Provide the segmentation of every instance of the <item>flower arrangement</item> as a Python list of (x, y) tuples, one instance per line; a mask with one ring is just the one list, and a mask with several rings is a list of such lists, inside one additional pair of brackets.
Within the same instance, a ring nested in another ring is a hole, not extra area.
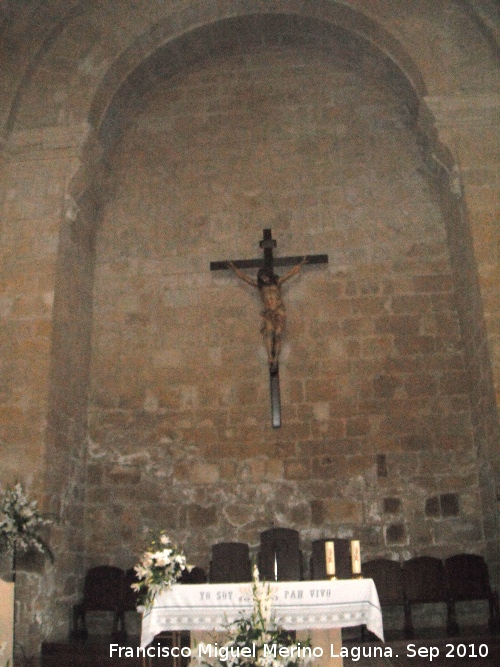
[(152, 605), (156, 595), (170, 588), (180, 577), (184, 570), (191, 570), (192, 566), (187, 564), (186, 558), (182, 550), (171, 542), (165, 531), (161, 531), (158, 537), (154, 538), (143, 555), (139, 564), (135, 566), (138, 582), (132, 584), (132, 588), (139, 593), (139, 603), (148, 607)]
[[(272, 596), (270, 583), (260, 581), (258, 568), (254, 565), (252, 583), (252, 593), (253, 609), (249, 617), (244, 616), (228, 625), (227, 631), (229, 638), (227, 642), (218, 646), (216, 662), (224, 667), (297, 667), (308, 664), (312, 661), (312, 653), (309, 640), (297, 644), (290, 633), (282, 629), (277, 625), (272, 608)], [(209, 653), (208, 646), (199, 644), (196, 659), (201, 665), (208, 665), (212, 666), (212, 662), (205, 661), (202, 656)]]
[[(3, 641), (0, 641), (0, 659), (5, 654), (7, 646), (7, 643)], [(10, 660), (7, 660), (4, 667), (10, 667)]]
[(32, 548), (47, 553), (53, 558), (51, 550), (39, 534), (38, 529), (42, 526), (52, 523), (51, 519), (43, 518), (38, 508), (37, 500), (29, 501), (21, 484), (17, 483), (13, 488), (7, 490), (0, 504), (0, 541), (3, 542), (8, 552), (15, 554), (16, 550), (26, 550)]

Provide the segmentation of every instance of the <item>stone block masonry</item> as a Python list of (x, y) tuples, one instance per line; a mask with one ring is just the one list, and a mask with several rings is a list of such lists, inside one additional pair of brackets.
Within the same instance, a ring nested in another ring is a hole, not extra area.
[[(129, 566), (147, 528), (169, 527), (197, 564), (207, 567), (211, 543), (238, 539), (257, 546), (259, 533), (273, 523), (300, 529), (306, 553), (311, 540), (327, 533), (360, 537), (366, 556), (449, 552), (481, 548), (482, 534), (466, 527), (481, 524), (476, 470), (466, 375), (444, 220), (423, 179), (418, 148), (397, 101), (376, 77), (364, 82), (352, 67), (329, 62), (322, 51), (272, 47), (194, 67), (184, 79), (160, 86), (147, 98), (135, 123), (124, 136), (111, 165), (114, 198), (107, 204), (97, 240), (90, 433), (92, 470), (99, 472), (89, 479), (87, 549), (91, 562), (106, 560)], [(329, 253), (330, 264), (291, 281), (283, 291), (289, 317), (281, 366), (283, 426), (277, 433), (270, 428), (267, 371), (260, 334), (258, 294), (229, 274), (209, 274), (209, 261), (223, 257), (254, 257), (263, 226), (272, 226), (280, 254)]]

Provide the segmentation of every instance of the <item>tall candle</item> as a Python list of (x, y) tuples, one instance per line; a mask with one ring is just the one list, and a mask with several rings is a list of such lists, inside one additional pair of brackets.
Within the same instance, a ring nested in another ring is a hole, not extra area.
[(351, 555), (352, 573), (356, 575), (361, 574), (361, 567), (360, 548), (360, 544), (359, 540), (352, 540), (350, 544), (351, 550)]
[(278, 569), (277, 554), (275, 550), (274, 555), (274, 577), (275, 581), (278, 581)]
[(325, 541), (325, 553), (326, 571), (327, 577), (331, 577), (335, 576), (335, 564), (334, 541)]

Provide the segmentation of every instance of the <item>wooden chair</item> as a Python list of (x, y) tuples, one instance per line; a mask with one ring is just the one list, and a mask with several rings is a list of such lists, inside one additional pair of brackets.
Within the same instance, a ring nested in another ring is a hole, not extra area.
[(200, 566), (195, 566), (189, 572), (186, 568), (182, 573), (179, 582), (185, 584), (202, 584), (207, 582), (207, 577), (205, 571)]
[(443, 563), (438, 558), (427, 556), (413, 558), (404, 562), (402, 566), (404, 587), (405, 605), (405, 622), (404, 633), (406, 638), (411, 638), (415, 636), (412, 618), (412, 605), (428, 603), (448, 603)]
[(460, 632), (456, 617), (456, 603), (464, 601), (485, 600), (489, 605), (489, 615), (488, 624), (491, 632), (497, 632), (500, 628), (500, 617), (498, 595), (491, 589), (487, 564), (482, 556), (471, 554), (458, 554), (446, 559), (444, 565), (449, 601), (448, 612), (449, 610), (448, 623), (449, 632), (457, 636)]
[(249, 582), (252, 578), (251, 565), (249, 553), (249, 548), (247, 544), (238, 542), (225, 542), (212, 545), (212, 558), (210, 564), (209, 578), (211, 583), (230, 583)]
[(86, 618), (87, 612), (104, 611), (113, 613), (113, 620), (111, 636), (123, 638), (127, 636), (125, 625), (125, 620), (123, 606), (124, 574), (123, 570), (114, 566), (104, 565), (89, 569), (85, 577), (84, 584), (83, 601), (73, 606), (73, 623), (72, 638), (87, 639), (88, 633)]
[[(403, 572), (399, 562), (387, 559), (375, 559), (362, 564), (362, 576), (373, 579), (377, 590), (381, 607), (400, 606), (404, 611), (405, 607), (405, 602), (403, 578)], [(362, 634), (362, 639), (365, 640), (366, 631), (363, 627)]]
[(303, 578), (302, 556), (299, 544), (299, 532), (293, 529), (283, 528), (273, 528), (260, 534), (261, 544), (258, 560), (259, 571), (262, 578), (268, 581), (278, 580), (279, 581), (297, 581)]
[(325, 542), (330, 541), (334, 541), (335, 567), (335, 571), (337, 579), (350, 579), (352, 576), (352, 568), (350, 546), (350, 540), (337, 538), (327, 538), (313, 541), (312, 546), (312, 553), (310, 563), (311, 575), (311, 579), (316, 580), (327, 579), (326, 569), (325, 548)]

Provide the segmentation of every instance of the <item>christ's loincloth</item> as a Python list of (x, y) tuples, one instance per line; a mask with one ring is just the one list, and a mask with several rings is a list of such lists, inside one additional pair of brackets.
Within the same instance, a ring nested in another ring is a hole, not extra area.
[(271, 330), (279, 334), (283, 331), (286, 320), (286, 313), (285, 308), (282, 306), (276, 309), (264, 309), (261, 313), (263, 320), (261, 327), (261, 333)]

